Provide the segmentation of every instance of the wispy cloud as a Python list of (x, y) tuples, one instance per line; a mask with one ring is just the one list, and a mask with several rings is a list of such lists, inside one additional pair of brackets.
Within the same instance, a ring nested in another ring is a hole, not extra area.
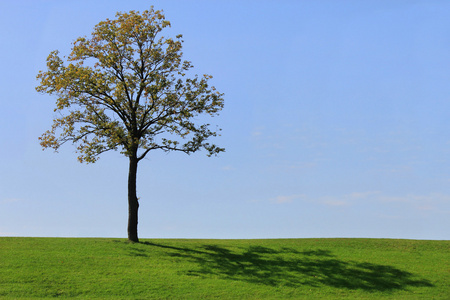
[(1, 199), (0, 202), (1, 203), (14, 203), (23, 201), (22, 199), (18, 198), (3, 198), (5, 199)]
[(251, 134), (253, 137), (258, 137), (262, 135), (262, 131), (258, 130), (253, 131)]
[(399, 196), (391, 196), (381, 195), (376, 199), (380, 202), (385, 203), (401, 203), (401, 204), (423, 212), (429, 212), (434, 211), (436, 212), (450, 214), (450, 195), (436, 193), (432, 193), (427, 195), (421, 195), (411, 194)]
[(386, 170), (387, 172), (395, 174), (400, 173), (410, 173), (414, 171), (413, 167), (410, 165), (403, 165), (401, 166), (397, 166), (390, 168)]
[(291, 195), (287, 196), (281, 195), (271, 199), (271, 202), (279, 204), (283, 204), (290, 203), (294, 202), (294, 200), (303, 198), (306, 196), (302, 194), (298, 194), (300, 195)]
[(340, 200), (327, 200), (322, 203), (329, 206), (333, 206), (337, 207), (342, 206), (340, 207), (344, 206), (348, 206), (350, 204), (346, 201)]
[(396, 196), (382, 195), (376, 199), (379, 201), (382, 202), (410, 202), (411, 198), (410, 196)]
[(235, 170), (235, 168), (231, 166), (227, 165), (229, 166), (225, 166), (221, 168), (221, 170), (226, 171), (231, 171)]
[(313, 204), (321, 205), (326, 207), (343, 209), (347, 207), (378, 207), (382, 210), (388, 210), (392, 209), (396, 211), (402, 211), (406, 214), (414, 211), (426, 214), (432, 213), (441, 214), (450, 214), (450, 195), (444, 194), (433, 193), (422, 195), (417, 194), (399, 195), (392, 195), (386, 194), (380, 191), (369, 191), (365, 192), (354, 192), (342, 195), (320, 196), (316, 197), (303, 194), (281, 195), (269, 199), (270, 203), (281, 204), (279, 205), (293, 203), (297, 201), (307, 202)]
[(0, 236), (17, 236), (17, 233), (12, 232), (10, 231), (6, 228), (7, 229), (3, 228), (0, 228)]
[(378, 191), (368, 191), (366, 192), (354, 192), (346, 195), (343, 197), (350, 199), (365, 199), (378, 195), (382, 193)]
[(435, 209), (435, 207), (431, 205), (423, 205), (421, 206), (417, 206), (418, 211), (419, 210), (426, 211), (430, 211)]
[(410, 194), (406, 195), (391, 195), (385, 194), (379, 191), (371, 191), (367, 192), (355, 192), (340, 196), (330, 196), (314, 198), (310, 197), (306, 197), (307, 201), (319, 203), (325, 205), (338, 207), (360, 205), (368, 204), (380, 206), (393, 206), (391, 205), (399, 206), (417, 211), (426, 212), (437, 212), (446, 214), (450, 212), (450, 195), (433, 193), (425, 195)]
[(311, 162), (306, 161), (302, 162), (288, 161), (283, 161), (274, 166), (275, 167), (279, 169), (288, 170), (296, 170), (309, 169), (313, 168), (317, 166), (317, 162), (315, 161), (309, 161)]
[(10, 236), (14, 236), (17, 234), (10, 232), (5, 232), (0, 230), (0, 236), (7, 236), (5, 237)]
[(265, 127), (261, 126), (259, 127), (254, 128), (252, 132), (251, 133), (252, 136), (255, 137), (259, 137), (263, 135), (263, 130), (264, 132)]
[(378, 217), (382, 219), (393, 220), (400, 220), (404, 219), (404, 216), (398, 215), (393, 215), (383, 214), (379, 214)]
[(368, 191), (366, 192), (354, 192), (340, 196), (327, 196), (316, 198), (317, 199), (311, 198), (310, 201), (313, 202), (320, 203), (327, 206), (338, 207), (342, 207), (349, 206), (366, 201), (371, 200), (381, 193), (377, 191)]

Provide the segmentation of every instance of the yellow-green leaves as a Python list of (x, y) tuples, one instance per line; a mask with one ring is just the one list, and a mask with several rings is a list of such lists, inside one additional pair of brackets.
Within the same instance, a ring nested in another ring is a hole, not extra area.
[(91, 36), (78, 38), (74, 43), (66, 63), (56, 50), (47, 57), (47, 70), (39, 72), (37, 77), (39, 81), (38, 92), (51, 94), (57, 96), (55, 112), (60, 116), (54, 119), (52, 129), (43, 134), (40, 139), (42, 147), (57, 149), (66, 142), (77, 144), (77, 150), (80, 154), (79, 160), (85, 162), (95, 162), (99, 155), (105, 151), (119, 149), (126, 155), (142, 159), (150, 150), (159, 149), (166, 151), (180, 151), (191, 153), (203, 148), (211, 154), (216, 154), (224, 150), (205, 142), (208, 138), (218, 134), (208, 129), (208, 124), (196, 124), (195, 117), (204, 113), (214, 115), (223, 108), (223, 95), (207, 84), (213, 76), (187, 78), (186, 73), (192, 66), (191, 62), (182, 60), (182, 35), (178, 35), (174, 38), (160, 36), (161, 31), (170, 25), (161, 11), (155, 11), (153, 8), (142, 13), (131, 11), (127, 13), (117, 13), (116, 19), (103, 21), (96, 25)]

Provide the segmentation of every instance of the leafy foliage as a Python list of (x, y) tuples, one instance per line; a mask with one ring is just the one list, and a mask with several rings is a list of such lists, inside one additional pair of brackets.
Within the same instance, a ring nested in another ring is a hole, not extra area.
[(133, 11), (126, 13), (117, 13), (115, 20), (106, 20), (96, 25), (90, 38), (80, 37), (74, 43), (66, 64), (56, 50), (47, 57), (47, 71), (40, 71), (37, 77), (40, 83), (36, 89), (40, 92), (57, 95), (55, 112), (59, 115), (54, 119), (52, 128), (39, 137), (42, 147), (58, 150), (61, 145), (67, 142), (76, 143), (80, 162), (94, 163), (101, 153), (110, 150), (119, 150), (128, 157), (135, 157), (139, 161), (151, 150), (160, 149), (166, 151), (181, 151), (189, 154), (203, 148), (207, 150), (209, 157), (225, 150), (206, 141), (209, 137), (218, 135), (216, 131), (209, 130), (210, 124), (197, 124), (194, 119), (201, 114), (216, 115), (223, 107), (223, 95), (207, 83), (213, 76), (207, 75), (190, 77), (186, 75), (193, 66), (190, 61), (182, 61), (182, 36), (178, 35), (175, 39), (159, 36), (160, 32), (170, 25), (161, 11), (151, 9), (141, 13)]

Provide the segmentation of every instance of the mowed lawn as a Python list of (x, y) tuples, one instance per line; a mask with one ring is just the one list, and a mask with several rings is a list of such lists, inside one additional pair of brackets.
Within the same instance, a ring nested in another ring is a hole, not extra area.
[(450, 241), (393, 240), (389, 239), (284, 239), (262, 240), (191, 240), (157, 239), (142, 240), (140, 244), (132, 244), (123, 239), (93, 238), (34, 238), (0, 237), (0, 299), (67, 297), (89, 299), (273, 299), (450, 299)]

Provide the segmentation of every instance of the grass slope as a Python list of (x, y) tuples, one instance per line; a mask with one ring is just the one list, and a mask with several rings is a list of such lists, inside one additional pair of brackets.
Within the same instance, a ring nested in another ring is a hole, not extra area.
[(379, 239), (288, 239), (266, 240), (145, 240), (138, 244), (131, 244), (122, 239), (17, 238), (3, 236), (0, 240), (0, 298), (7, 299), (59, 297), (137, 299), (332, 299), (341, 298), (374, 299), (450, 299), (450, 241), (383, 240)]

